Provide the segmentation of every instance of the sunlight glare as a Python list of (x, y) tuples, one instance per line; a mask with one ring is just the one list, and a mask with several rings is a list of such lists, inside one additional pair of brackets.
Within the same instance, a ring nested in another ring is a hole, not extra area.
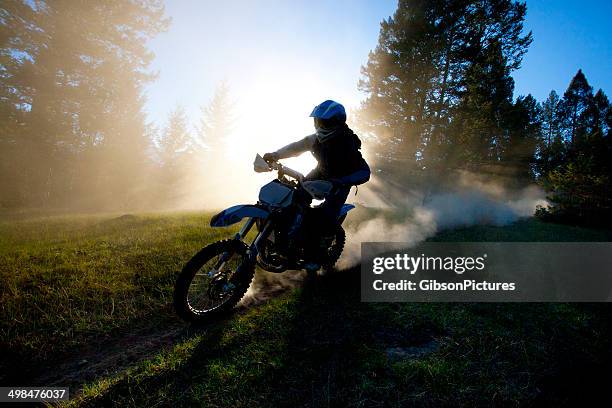
[[(233, 88), (235, 121), (233, 130), (227, 141), (227, 150), (224, 156), (227, 172), (224, 176), (228, 191), (219, 192), (227, 202), (244, 201), (246, 197), (256, 198), (260, 187), (276, 176), (276, 172), (256, 174), (252, 164), (256, 154), (262, 155), (268, 152), (272, 152), (315, 132), (313, 119), (308, 116), (314, 107), (326, 99), (334, 99), (357, 105), (357, 101), (350, 100), (347, 95), (333, 95), (337, 87), (323, 79), (323, 75), (317, 75), (302, 68), (292, 70), (290, 75), (279, 75), (272, 64), (253, 77), (253, 81), (245, 86)], [(306, 152), (297, 157), (282, 160), (283, 164), (306, 175), (316, 166), (316, 161), (310, 152)]]

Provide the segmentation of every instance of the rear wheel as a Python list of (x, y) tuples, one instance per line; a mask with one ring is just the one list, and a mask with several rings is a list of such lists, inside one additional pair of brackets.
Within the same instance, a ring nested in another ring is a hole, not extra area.
[(328, 249), (326, 262), (322, 265), (323, 269), (328, 270), (332, 269), (340, 257), (342, 253), (345, 244), (346, 238), (346, 234), (344, 230), (340, 224), (336, 230), (334, 238), (331, 244)]
[(247, 247), (243, 242), (236, 240), (225, 240), (211, 244), (199, 251), (184, 267), (177, 279), (174, 292), (174, 306), (177, 313), (184, 321), (199, 322), (219, 315), (232, 309), (244, 295), (250, 284), (254, 274), (254, 264), (248, 260)]

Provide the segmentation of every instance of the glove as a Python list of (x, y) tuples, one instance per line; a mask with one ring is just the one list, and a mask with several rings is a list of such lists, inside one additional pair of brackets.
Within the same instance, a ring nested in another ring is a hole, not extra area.
[(279, 160), (279, 156), (278, 153), (274, 152), (272, 153), (266, 153), (263, 155), (263, 159), (267, 162), (275, 162)]

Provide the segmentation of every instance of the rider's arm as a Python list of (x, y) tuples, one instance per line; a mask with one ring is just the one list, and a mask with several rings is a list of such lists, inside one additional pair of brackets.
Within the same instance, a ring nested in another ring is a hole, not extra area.
[(280, 149), (275, 152), (278, 156), (279, 159), (283, 159), (297, 156), (302, 153), (311, 150), (317, 134), (306, 136), (306, 137), (296, 142), (290, 144)]

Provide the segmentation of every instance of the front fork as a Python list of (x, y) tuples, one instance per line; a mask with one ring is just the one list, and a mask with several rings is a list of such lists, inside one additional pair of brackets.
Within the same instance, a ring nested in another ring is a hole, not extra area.
[[(271, 223), (268, 219), (264, 225), (264, 226), (248, 249), (248, 258), (249, 262), (256, 262), (256, 258), (258, 251), (258, 246), (263, 239), (267, 238), (271, 230)], [(220, 277), (227, 261), (230, 259), (233, 254), (232, 252), (224, 252), (219, 259), (214, 269), (208, 273), (209, 277), (213, 279)], [(244, 239), (256, 222), (255, 218), (250, 217), (240, 230), (233, 238), (240, 241)], [(232, 283), (226, 283), (222, 286), (224, 291), (233, 288)]]
[[(208, 273), (209, 277), (213, 278), (219, 275), (222, 271), (226, 263), (234, 253), (228, 251), (223, 253), (219, 259), (213, 270)], [(249, 218), (247, 222), (243, 226), (239, 232), (234, 236), (234, 240), (242, 241), (243, 239), (248, 233), (255, 223), (255, 218)]]
[(234, 239), (238, 240), (242, 240), (248, 233), (255, 223), (255, 218), (251, 217), (247, 221), (240, 230), (235, 236)]
[[(263, 240), (267, 239), (269, 235), (272, 231), (272, 223), (270, 220), (266, 220), (262, 228), (253, 241), (249, 246), (248, 253), (249, 261), (255, 262), (257, 254), (258, 254), (260, 245)], [(236, 240), (242, 241), (247, 235), (255, 224), (257, 219), (250, 217), (240, 230), (234, 237), (235, 241)], [(230, 253), (224, 253), (219, 261), (224, 264), (231, 255)]]
[[(249, 262), (256, 262), (256, 258), (259, 251), (259, 246), (262, 241), (268, 237), (272, 230), (272, 223), (270, 220), (266, 220), (264, 226), (249, 247), (247, 253)], [(214, 270), (209, 272), (209, 277), (213, 278), (221, 274), (226, 263), (233, 254), (230, 252), (224, 252), (221, 256)], [(244, 239), (256, 222), (255, 218), (251, 217), (248, 220), (234, 237), (235, 240), (241, 241)]]

